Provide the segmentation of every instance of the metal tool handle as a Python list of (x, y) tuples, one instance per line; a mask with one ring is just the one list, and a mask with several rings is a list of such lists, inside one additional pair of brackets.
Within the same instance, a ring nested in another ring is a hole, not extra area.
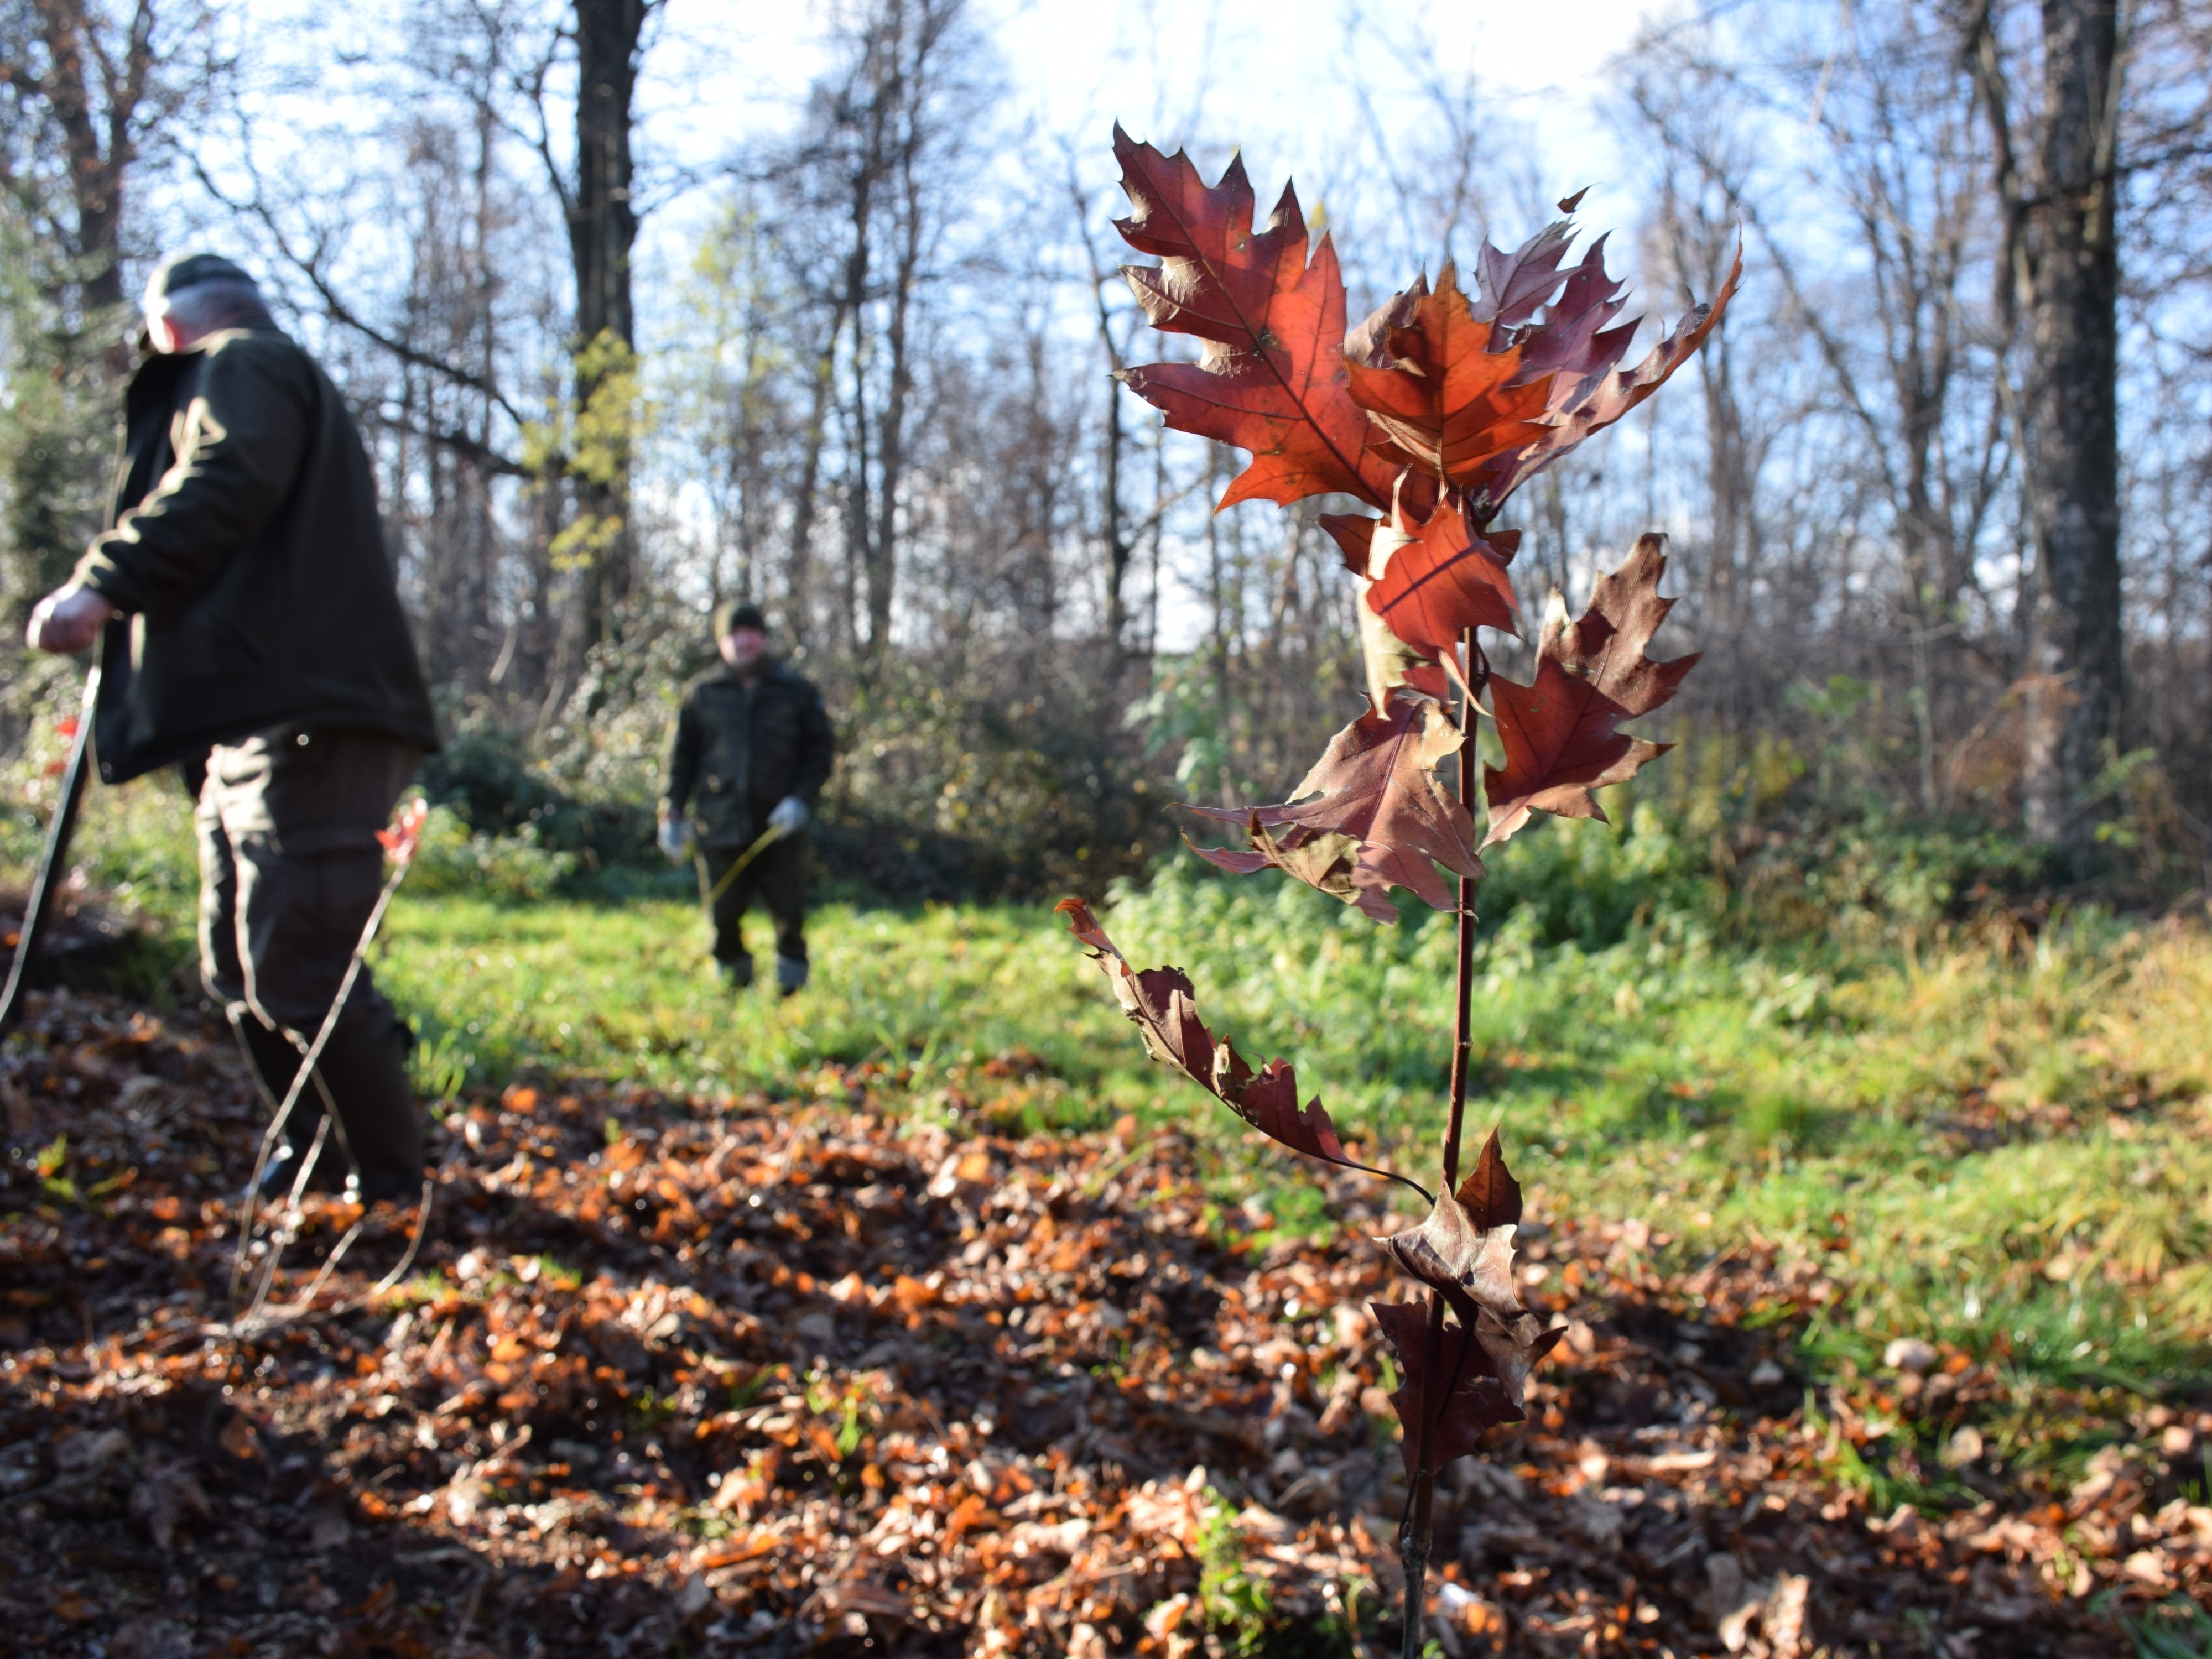
[(43, 853), (28, 894), (11, 968), (3, 993), (0, 991), (0, 1031), (4, 1031), (15, 1021), (25, 985), (26, 971), (50, 920), (58, 872), (63, 872), (83, 792), (101, 670), (97, 661), (88, 670), (76, 727), (62, 779), (59, 799), (49, 825)]

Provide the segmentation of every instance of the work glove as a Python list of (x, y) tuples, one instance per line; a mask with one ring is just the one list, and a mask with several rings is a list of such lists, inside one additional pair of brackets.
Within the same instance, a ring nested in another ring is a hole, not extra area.
[(672, 864), (681, 864), (686, 859), (692, 837), (690, 824), (682, 817), (672, 816), (659, 820), (656, 843)]
[(796, 795), (785, 797), (773, 810), (768, 817), (768, 827), (781, 835), (791, 835), (803, 829), (809, 820), (810, 813), (804, 801)]

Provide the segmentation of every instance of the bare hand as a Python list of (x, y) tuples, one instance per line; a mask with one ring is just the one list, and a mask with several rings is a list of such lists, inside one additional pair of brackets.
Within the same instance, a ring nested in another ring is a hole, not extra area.
[(72, 582), (47, 595), (33, 611), (27, 630), (27, 642), (32, 647), (54, 653), (69, 653), (89, 647), (98, 637), (102, 626), (118, 613), (99, 592)]

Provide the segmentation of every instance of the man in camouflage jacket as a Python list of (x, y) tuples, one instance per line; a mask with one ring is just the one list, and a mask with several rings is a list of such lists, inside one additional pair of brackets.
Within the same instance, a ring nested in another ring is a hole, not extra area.
[[(757, 901), (775, 925), (778, 989), (787, 997), (806, 984), (809, 966), (804, 927), (809, 853), (803, 832), (831, 769), (834, 737), (816, 686), (768, 655), (766, 623), (757, 605), (724, 605), (714, 622), (720, 663), (688, 684), (673, 732), (660, 817), (662, 848), (678, 856), (686, 823), (703, 857), (709, 883), (720, 889), (713, 904), (714, 954), (726, 980), (740, 989), (752, 983), (753, 962), (742, 940), (741, 919)], [(780, 836), (725, 884), (724, 878), (761, 836), (772, 829)]]

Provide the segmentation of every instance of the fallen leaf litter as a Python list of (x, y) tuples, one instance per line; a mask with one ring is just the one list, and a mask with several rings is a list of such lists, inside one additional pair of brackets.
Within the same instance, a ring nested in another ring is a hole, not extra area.
[[(1260, 1589), (1283, 1628), (1388, 1607), (1401, 1481), (1382, 1337), (1364, 1308), (1392, 1279), (1370, 1236), (1402, 1226), (1363, 1176), (1329, 1179), (1330, 1243), (1251, 1236), (1261, 1218), (1222, 1206), (1189, 1140), (1137, 1128), (1056, 1139), (900, 1127), (912, 1101), (891, 1071), (823, 1066), (784, 1101), (684, 1099), (568, 1079), (472, 1100), (435, 1131), (437, 1195), (410, 1276), (364, 1300), (408, 1246), (414, 1216), (380, 1210), (298, 1316), (229, 1328), (234, 1195), (252, 1162), (256, 1099), (220, 1023), (58, 993), (37, 1000), (0, 1061), (9, 1145), (0, 1218), (0, 1620), (28, 1651), (136, 1656), (768, 1653), (1190, 1654), (1234, 1650), (1207, 1619), (1224, 1574)], [(1788, 1338), (1836, 1289), (1812, 1267), (1753, 1249), (1689, 1264), (1640, 1223), (1559, 1214), (1532, 1190), (1518, 1267), (1528, 1305), (1567, 1334), (1528, 1385), (1529, 1416), (1447, 1474), (1431, 1629), (1448, 1654), (1892, 1652), (2106, 1655), (2120, 1638), (2101, 1591), (2135, 1608), (2197, 1585), (2212, 1555), (2212, 1511), (2185, 1492), (2212, 1413), (2140, 1409), (2070, 1487), (1999, 1471), (1984, 1437), (2001, 1380), (1954, 1349), (1905, 1345), (1882, 1375), (1808, 1387)], [(1944, 1463), (1981, 1502), (1874, 1515), (1848, 1468), (1905, 1416), (1938, 1425)], [(297, 1299), (357, 1210), (310, 1199), (270, 1305)]]

